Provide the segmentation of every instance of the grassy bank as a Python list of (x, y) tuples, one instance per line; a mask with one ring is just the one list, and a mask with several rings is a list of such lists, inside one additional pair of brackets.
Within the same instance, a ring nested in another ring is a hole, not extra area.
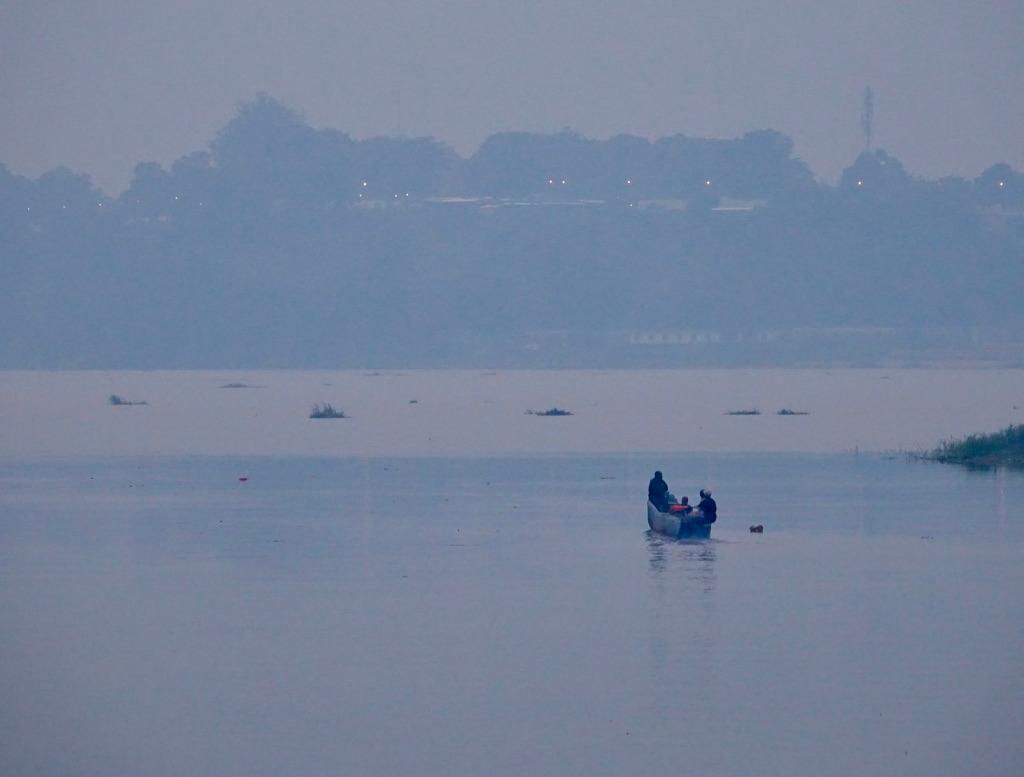
[(1012, 425), (1001, 431), (989, 434), (976, 434), (957, 440), (944, 441), (938, 447), (923, 456), (930, 460), (976, 466), (1024, 466), (1024, 425)]

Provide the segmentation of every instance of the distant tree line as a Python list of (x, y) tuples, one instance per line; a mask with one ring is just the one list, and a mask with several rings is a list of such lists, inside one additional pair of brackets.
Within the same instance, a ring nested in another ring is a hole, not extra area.
[(625, 135), (598, 142), (567, 131), (552, 135), (500, 132), (467, 159), (433, 139), (353, 139), (339, 131), (310, 127), (299, 115), (267, 96), (242, 106), (209, 146), (170, 165), (140, 163), (126, 192), (108, 198), (85, 177), (61, 167), (30, 181), (0, 166), (0, 367), (65, 367), (341, 366), (380, 363), (454, 364), (498, 361), (558, 364), (586, 352), (590, 362), (629, 360), (635, 351), (621, 344), (637, 333), (699, 331), (756, 348), (786, 328), (894, 328), (911, 334), (938, 327), (1016, 329), (1024, 322), (1024, 175), (1000, 163), (973, 179), (918, 180), (882, 149), (862, 152), (834, 186), (818, 183), (783, 134), (764, 129), (727, 141), (672, 136), (652, 141)]

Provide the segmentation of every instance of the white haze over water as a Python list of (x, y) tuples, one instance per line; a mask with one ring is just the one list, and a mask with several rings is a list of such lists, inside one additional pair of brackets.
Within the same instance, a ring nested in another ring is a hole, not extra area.
[[(995, 430), (1024, 420), (1024, 370), (800, 370), (768, 370), (295, 372), (0, 372), (0, 456), (169, 455), (464, 456), (626, 452), (631, 451), (792, 452), (889, 451), (929, 448), (948, 437)], [(351, 417), (340, 420), (309, 420), (313, 403), (330, 403)], [(557, 406), (575, 413), (572, 417), (538, 417), (525, 414)], [(107, 403), (111, 394), (148, 404), (116, 407)], [(728, 416), (729, 411), (759, 409), (760, 416)], [(809, 413), (801, 416), (776, 416), (782, 408)], [(253, 388), (220, 388), (238, 382)]]

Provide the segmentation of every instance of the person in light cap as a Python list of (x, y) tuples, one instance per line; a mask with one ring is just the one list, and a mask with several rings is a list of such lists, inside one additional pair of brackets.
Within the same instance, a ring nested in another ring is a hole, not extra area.
[(717, 520), (717, 505), (711, 494), (711, 490), (707, 488), (700, 490), (701, 500), (697, 507), (701, 512), (706, 523), (711, 524)]

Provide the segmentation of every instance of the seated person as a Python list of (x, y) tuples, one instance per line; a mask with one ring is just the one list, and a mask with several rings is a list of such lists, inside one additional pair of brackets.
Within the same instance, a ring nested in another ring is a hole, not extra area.
[(710, 489), (702, 489), (700, 492), (701, 500), (697, 507), (701, 512), (706, 523), (711, 524), (717, 521), (717, 505), (714, 499), (712, 498)]
[(693, 508), (689, 503), (687, 496), (683, 496), (681, 499), (679, 504), (673, 504), (669, 505), (669, 512), (676, 513), (680, 513), (683, 515), (689, 515), (693, 512)]

